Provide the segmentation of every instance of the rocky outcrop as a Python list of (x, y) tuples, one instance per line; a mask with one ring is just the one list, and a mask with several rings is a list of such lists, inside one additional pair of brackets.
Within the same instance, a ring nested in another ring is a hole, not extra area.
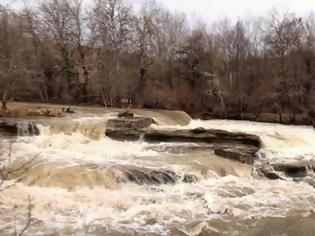
[(150, 142), (192, 142), (215, 143), (227, 143), (247, 145), (253, 146), (259, 148), (261, 147), (261, 142), (259, 137), (254, 135), (238, 132), (230, 132), (222, 130), (209, 129), (197, 128), (198, 129), (186, 130), (155, 130), (151, 129), (142, 131), (144, 134), (144, 140)]
[(146, 118), (118, 118), (110, 120), (107, 125), (106, 134), (109, 137), (116, 140), (138, 140), (141, 138), (145, 141), (150, 143), (161, 142), (179, 142), (202, 143), (206, 145), (208, 149), (214, 150), (216, 155), (220, 156), (244, 163), (249, 164), (253, 164), (254, 162), (256, 152), (261, 148), (261, 141), (259, 137), (254, 135), (238, 132), (231, 132), (220, 130), (199, 128), (188, 130), (159, 130), (147, 128), (153, 123), (152, 119)]
[(39, 132), (40, 134), (38, 127), (33, 123), (35, 122), (29, 121), (7, 120), (3, 120), (1, 121), (0, 122), (0, 132), (5, 134), (7, 135), (26, 136), (30, 136), (39, 135)]

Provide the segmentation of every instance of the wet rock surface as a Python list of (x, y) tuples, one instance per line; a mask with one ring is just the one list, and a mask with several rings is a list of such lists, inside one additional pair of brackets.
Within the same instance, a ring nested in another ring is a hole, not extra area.
[(214, 150), (216, 155), (227, 158), (233, 160), (240, 161), (238, 162), (249, 164), (254, 164), (255, 156), (256, 153), (259, 149), (256, 147), (249, 146), (243, 145), (244, 146), (238, 145), (240, 146), (222, 147), (215, 147)]
[(117, 118), (114, 118), (107, 121), (105, 135), (113, 139), (121, 141), (124, 140), (132, 141), (140, 139), (141, 135), (143, 129), (147, 128), (152, 124), (154, 123), (154, 120), (150, 118), (144, 117), (121, 117)]
[(255, 167), (255, 168), (254, 172), (256, 176), (266, 178), (271, 180), (286, 179), (290, 179), (296, 182), (304, 182), (314, 187), (315, 185), (314, 177), (315, 167), (312, 163), (305, 162), (301, 163), (269, 163), (265, 164)]
[(296, 163), (298, 164), (273, 164), (272, 166), (274, 170), (280, 172), (284, 173), (287, 177), (293, 177), (291, 178), (300, 177), (306, 177), (308, 173), (309, 169), (311, 171), (313, 168), (308, 165), (307, 163), (302, 164)]
[(139, 129), (148, 128), (152, 123), (153, 125), (154, 121), (152, 118), (142, 117), (121, 117), (117, 118), (109, 119), (107, 122), (106, 129), (121, 129), (122, 134), (123, 133), (125, 129)]
[(183, 174), (183, 176), (180, 175), (171, 170), (160, 170), (148, 169), (145, 168), (141, 169), (131, 169), (123, 171), (123, 175), (119, 177), (118, 182), (131, 182), (140, 185), (146, 184), (151, 185), (172, 184), (174, 184), (178, 182), (189, 183), (197, 182), (198, 180), (199, 179), (195, 176), (190, 174)]
[(31, 121), (8, 120), (0, 120), (0, 132), (7, 135), (20, 136), (32, 136), (39, 135), (39, 130), (35, 123)]
[[(111, 138), (117, 140), (137, 140), (141, 138), (145, 141), (151, 143), (157, 143), (161, 142), (166, 143), (178, 143), (182, 142), (189, 143), (202, 143), (207, 144), (202, 148), (214, 150), (215, 154), (222, 157), (248, 164), (253, 164), (254, 162), (256, 152), (261, 148), (261, 141), (259, 137), (254, 135), (238, 132), (231, 132), (220, 130), (199, 128), (188, 130), (163, 130), (149, 129), (148, 127), (153, 123), (152, 119), (140, 117), (138, 118), (118, 118), (109, 120), (107, 124), (106, 135)], [(197, 147), (190, 147), (193, 148), (199, 148)], [(189, 147), (186, 147), (187, 151)]]
[(267, 165), (259, 167), (254, 170), (255, 174), (254, 175), (259, 177), (266, 178), (272, 180), (282, 179), (281, 178), (280, 176), (278, 172), (277, 174), (276, 172), (271, 166)]
[(177, 180), (177, 177), (175, 172), (166, 170), (165, 171), (161, 170), (152, 170), (142, 169), (144, 170), (136, 169), (130, 169), (132, 170), (125, 171), (123, 175), (123, 177), (121, 177), (120, 182), (132, 182), (136, 184), (154, 184), (158, 185), (159, 184), (175, 184)]
[(260, 148), (261, 144), (260, 138), (257, 136), (249, 134), (238, 132), (230, 132), (221, 130), (209, 129), (204, 129), (196, 128), (198, 129), (186, 130), (156, 130), (150, 129), (144, 131), (144, 137), (145, 141), (152, 142), (192, 142), (215, 143), (229, 143), (247, 145), (256, 147)]
[(118, 113), (118, 117), (121, 118), (127, 118), (125, 117), (130, 118), (134, 117), (134, 113), (131, 112), (127, 110), (128, 111), (125, 111)]

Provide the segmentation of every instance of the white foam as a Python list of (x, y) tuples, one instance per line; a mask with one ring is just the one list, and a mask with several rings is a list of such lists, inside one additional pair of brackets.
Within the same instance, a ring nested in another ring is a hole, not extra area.
[[(113, 188), (98, 185), (92, 186), (73, 186), (69, 188), (38, 186), (34, 183), (20, 183), (0, 195), (0, 212), (13, 217), (12, 208), (16, 208), (16, 214), (22, 217), (21, 213), (25, 208), (27, 195), (30, 195), (34, 206), (33, 216), (45, 223), (35, 227), (35, 232), (54, 230), (62, 234), (84, 233), (88, 227), (92, 232), (94, 228), (103, 227), (103, 233), (117, 231), (123, 234), (150, 234), (171, 235), (171, 228), (187, 225), (193, 222), (219, 218), (228, 215), (242, 219), (269, 217), (284, 217), (294, 214), (307, 214), (315, 207), (315, 191), (310, 185), (288, 181), (281, 181), (257, 180), (249, 177), (249, 167), (223, 159), (219, 162), (213, 158), (210, 152), (194, 152), (186, 154), (171, 154), (157, 152), (163, 150), (165, 144), (159, 144), (157, 149), (151, 150), (146, 142), (119, 142), (106, 138), (94, 138), (87, 135), (80, 128), (70, 132), (51, 132), (48, 126), (42, 126), (40, 136), (19, 138), (12, 146), (14, 157), (28, 159), (40, 152), (40, 159), (47, 163), (51, 162), (56, 165), (47, 165), (47, 168), (58, 168), (66, 166), (86, 164), (95, 164), (99, 166), (133, 166), (156, 169), (165, 169), (180, 173), (187, 173), (196, 175), (200, 181), (193, 183), (180, 183), (156, 186), (150, 185), (138, 185), (131, 183), (119, 183)], [(249, 122), (225, 121), (201, 121), (193, 120), (189, 126), (180, 128), (195, 128), (200, 127), (222, 129), (233, 131), (241, 131), (259, 135), (262, 139), (264, 147), (260, 154), (262, 158), (278, 159), (283, 158), (293, 159), (302, 158), (312, 160), (315, 151), (315, 135), (313, 129), (309, 127), (297, 127)], [(82, 127), (87, 122), (103, 122), (103, 117), (93, 117), (91, 118), (76, 118)], [(214, 169), (227, 171), (227, 176), (221, 177), (213, 171)], [(6, 217), (0, 217), (0, 226), (8, 223)]]
[(212, 120), (208, 121), (196, 120), (192, 120), (192, 122), (186, 127), (191, 129), (199, 127), (228, 130), (226, 131), (244, 132), (257, 135), (261, 138), (263, 145), (263, 152), (265, 152), (265, 157), (270, 159), (285, 158), (291, 159), (294, 158), (307, 160), (314, 159), (315, 161), (315, 133), (313, 127), (309, 126), (293, 126), (277, 124), (243, 121), (221, 120)]

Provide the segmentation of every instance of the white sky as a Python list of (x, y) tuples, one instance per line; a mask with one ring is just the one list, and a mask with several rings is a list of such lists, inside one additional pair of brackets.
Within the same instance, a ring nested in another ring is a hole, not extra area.
[[(287, 11), (296, 13), (299, 16), (305, 16), (311, 12), (315, 12), (315, 0), (156, 0), (172, 11), (177, 12), (185, 12), (190, 19), (198, 20), (201, 19), (210, 24), (214, 21), (226, 17), (233, 20), (250, 16), (265, 16), (274, 7), (282, 11)], [(124, 0), (137, 7), (147, 0)], [(23, 0), (0, 0), (0, 2), (16, 1), (18, 6)], [(24, 0), (24, 1), (36, 3), (44, 0)], [(92, 0), (84, 0), (88, 2)]]
[[(262, 16), (268, 14), (274, 6), (281, 11), (285, 11), (294, 12), (299, 16), (303, 16), (309, 14), (312, 10), (315, 14), (315, 0), (158, 0), (169, 8), (173, 10), (180, 10), (186, 12), (190, 17), (194, 17), (196, 18), (200, 17), (208, 22), (226, 17), (233, 19), (242, 18), (248, 16)], [(140, 0), (134, 0), (137, 1), (142, 1)]]

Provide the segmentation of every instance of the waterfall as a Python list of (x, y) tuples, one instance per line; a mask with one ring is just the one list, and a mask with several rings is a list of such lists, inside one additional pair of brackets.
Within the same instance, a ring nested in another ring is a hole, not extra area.
[(40, 133), (39, 129), (35, 123), (36, 122), (20, 122), (18, 123), (17, 124), (17, 135), (20, 137), (31, 136), (35, 136), (40, 134)]

